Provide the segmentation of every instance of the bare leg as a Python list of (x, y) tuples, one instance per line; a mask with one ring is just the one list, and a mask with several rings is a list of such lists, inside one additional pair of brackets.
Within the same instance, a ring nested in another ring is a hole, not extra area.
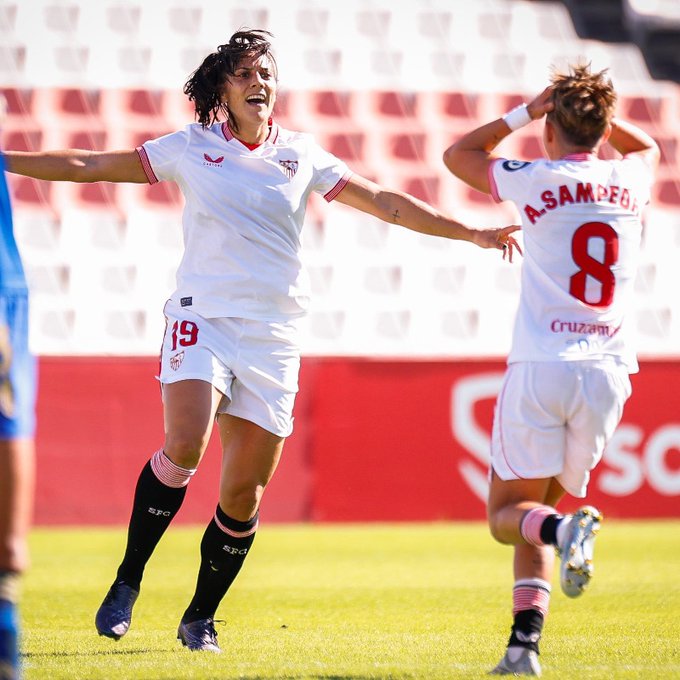
[(19, 576), (29, 565), (28, 534), (32, 518), (34, 493), (35, 459), (33, 439), (28, 438), (0, 439), (0, 677), (14, 678), (19, 666), (18, 620)]
[(28, 438), (0, 440), (0, 571), (22, 572), (27, 568), (29, 561), (27, 542), (28, 534), (32, 518), (35, 480), (35, 453), (33, 440)]
[(276, 468), (283, 448), (284, 438), (271, 433), (250, 421), (227, 415), (219, 415), (219, 425), (223, 448), (220, 500), (214, 517), (206, 529), (201, 546), (201, 564), (194, 596), (183, 616), (178, 633), (183, 643), (192, 650), (219, 652), (213, 620), (217, 607), (236, 578), (253, 543), (258, 524), (258, 509), (265, 488)]
[(494, 670), (494, 674), (507, 674), (512, 671), (530, 675), (540, 674), (540, 666), (537, 658), (539, 641), (549, 604), (550, 588), (555, 558), (554, 547), (550, 545), (535, 545), (526, 542), (521, 530), (522, 520), (528, 512), (537, 508), (554, 508), (565, 492), (555, 479), (520, 480), (502, 481), (492, 472), (488, 509), (489, 523), (492, 534), (500, 542), (513, 545), (513, 572), (514, 576), (513, 599), (513, 626), (506, 654)]
[(222, 395), (208, 382), (197, 380), (187, 380), (165, 385), (163, 390), (166, 438), (163, 449), (156, 452), (145, 465), (138, 479), (128, 531), (126, 550), (115, 579), (95, 617), (95, 625), (100, 635), (118, 639), (127, 632), (131, 623), (132, 610), (140, 590), (144, 569), (156, 546), (181, 506), (185, 496), (188, 483), (206, 450), (214, 422), (214, 414)]

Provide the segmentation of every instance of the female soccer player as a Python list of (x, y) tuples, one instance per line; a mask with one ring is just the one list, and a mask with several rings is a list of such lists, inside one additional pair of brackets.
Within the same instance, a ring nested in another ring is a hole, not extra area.
[[(507, 651), (493, 673), (539, 675), (538, 644), (549, 602), (555, 547), (561, 556), (561, 587), (568, 596), (577, 597), (587, 585), (593, 570), (593, 541), (602, 517), (597, 509), (585, 505), (573, 515), (560, 516), (554, 508), (566, 493), (584, 498), (590, 474), (619, 422), (631, 388), (628, 374), (639, 370), (625, 315), (630, 305), (642, 230), (640, 214), (648, 200), (659, 153), (655, 141), (640, 129), (613, 117), (617, 94), (605, 72), (591, 72), (589, 66), (577, 65), (552, 77), (551, 84), (531, 102), (463, 136), (444, 153), (444, 162), (454, 175), (498, 200), (513, 200), (521, 214), (524, 245), (521, 295), (505, 379), (497, 401), (492, 437), (488, 522), (494, 539), (514, 546), (513, 625)], [(510, 132), (545, 116), (543, 139), (547, 160), (526, 161), (498, 158), (492, 151)], [(606, 140), (624, 157), (620, 160), (599, 160), (597, 151)]]
[(177, 181), (185, 198), (183, 221), (185, 252), (177, 273), (177, 288), (163, 310), (168, 323), (160, 359), (166, 441), (143, 468), (136, 489), (125, 554), (114, 581), (95, 618), (99, 634), (117, 639), (127, 633), (146, 562), (183, 501), (187, 486), (204, 453), (216, 418), (223, 450), (219, 503), (201, 542), (201, 560), (195, 593), (181, 620), (177, 636), (189, 649), (219, 652), (214, 625), (215, 610), (241, 568), (256, 534), (261, 497), (278, 464), (285, 438), (291, 433), (293, 403), (298, 387), (298, 321), (307, 307), (308, 289), (300, 258), (300, 235), (308, 197), (312, 191), (387, 221), (425, 234), (470, 241), (483, 248), (496, 248), (511, 256), (515, 241), (511, 235), (518, 227), (478, 230), (463, 225), (408, 195), (383, 188), (351, 172), (342, 161), (320, 148), (310, 136), (282, 129), (271, 119), (277, 93), (277, 69), (267, 31), (237, 31), (228, 42), (207, 56), (185, 85), (184, 92), (193, 101), (198, 122), (131, 150), (108, 152), (66, 151), (5, 154), (9, 171), (47, 180), (134, 182)]

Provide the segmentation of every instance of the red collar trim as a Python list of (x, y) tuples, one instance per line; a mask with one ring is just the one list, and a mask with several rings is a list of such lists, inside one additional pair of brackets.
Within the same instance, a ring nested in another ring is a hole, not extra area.
[(580, 153), (575, 153), (564, 156), (561, 160), (586, 161), (592, 160), (596, 160), (597, 158), (596, 154), (582, 152)]
[(227, 121), (223, 122), (221, 126), (222, 133), (228, 142), (235, 139), (250, 150), (254, 150), (266, 142), (275, 143), (278, 138), (279, 130), (279, 126), (270, 118), (270, 130), (267, 137), (263, 143), (255, 144), (249, 144), (241, 140), (237, 139), (231, 130)]

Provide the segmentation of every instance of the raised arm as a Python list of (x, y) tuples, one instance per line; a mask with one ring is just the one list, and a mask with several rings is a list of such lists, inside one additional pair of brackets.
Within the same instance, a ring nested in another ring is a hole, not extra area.
[(32, 152), (8, 151), (3, 152), (7, 171), (43, 180), (57, 180), (77, 182), (96, 182), (100, 181), (115, 182), (144, 183), (149, 182), (144, 172), (138, 153), (134, 150), (108, 151), (104, 152), (69, 149), (68, 150)]
[(497, 157), (492, 152), (505, 137), (522, 125), (542, 117), (553, 107), (550, 101), (551, 87), (547, 88), (535, 98), (525, 109), (528, 118), (524, 120), (519, 119), (523, 112), (519, 109), (473, 130), (466, 134), (452, 145), (444, 152), (443, 159), (446, 166), (455, 176), (474, 188), (484, 193), (491, 194), (488, 176), (489, 166)]
[(469, 241), (483, 248), (495, 248), (507, 252), (511, 261), (514, 248), (519, 247), (511, 234), (519, 229), (518, 225), (501, 228), (477, 229), (466, 226), (441, 213), (428, 204), (408, 194), (388, 189), (358, 175), (353, 175), (347, 184), (338, 195), (336, 200), (351, 207), (372, 215), (384, 221), (424, 234), (457, 240)]
[(655, 140), (640, 128), (629, 122), (614, 118), (611, 123), (611, 132), (608, 140), (611, 146), (617, 151), (623, 155), (638, 155), (650, 168), (654, 173), (658, 165), (660, 157), (660, 150)]

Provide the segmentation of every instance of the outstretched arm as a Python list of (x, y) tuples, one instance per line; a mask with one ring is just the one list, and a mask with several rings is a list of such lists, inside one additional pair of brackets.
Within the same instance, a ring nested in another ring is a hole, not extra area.
[[(443, 159), (446, 166), (454, 175), (474, 188), (484, 193), (491, 194), (488, 176), (489, 165), (498, 157), (492, 153), (499, 143), (521, 124), (514, 128), (513, 111), (511, 114), (495, 120), (473, 130), (465, 135), (448, 148), (444, 153)], [(554, 107), (550, 100), (552, 87), (548, 87), (526, 106), (526, 114), (530, 120), (536, 120), (542, 117)]]
[(484, 248), (493, 248), (501, 250), (509, 255), (511, 262), (514, 248), (519, 248), (511, 234), (519, 229), (518, 225), (501, 228), (475, 229), (464, 225), (441, 213), (428, 204), (408, 194), (388, 189), (355, 174), (338, 195), (336, 200), (344, 204), (374, 216), (386, 222), (402, 226), (419, 233), (457, 240), (465, 240)]
[(142, 183), (148, 182), (138, 154), (135, 150), (103, 152), (70, 149), (57, 151), (31, 152), (7, 151), (3, 152), (6, 168), (10, 172), (44, 180), (58, 180), (78, 182), (96, 182), (100, 181)]

